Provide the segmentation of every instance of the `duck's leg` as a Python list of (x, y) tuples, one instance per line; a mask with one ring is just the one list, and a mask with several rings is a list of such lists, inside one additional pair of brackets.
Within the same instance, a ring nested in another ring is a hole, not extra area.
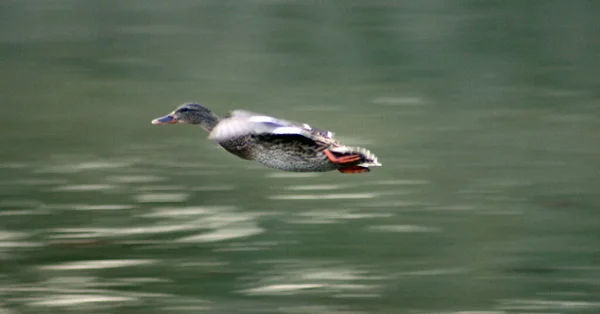
[(358, 161), (362, 158), (362, 156), (358, 154), (347, 155), (338, 157), (333, 153), (327, 149), (323, 151), (330, 161), (334, 163), (341, 164), (350, 163)]
[(338, 170), (339, 172), (347, 174), (348, 173), (361, 173), (368, 172), (371, 170), (367, 167), (355, 166), (350, 166), (348, 167), (339, 168)]

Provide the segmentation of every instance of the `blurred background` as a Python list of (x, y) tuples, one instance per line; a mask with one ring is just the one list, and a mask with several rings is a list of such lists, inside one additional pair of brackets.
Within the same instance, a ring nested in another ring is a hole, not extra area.
[[(600, 4), (592, 1), (258, 1), (42, 1), (26, 0), (0, 2), (0, 159), (0, 313), (409, 313), (413, 314), (600, 313), (600, 93)], [(341, 141), (370, 148), (384, 165), (362, 175), (288, 173), (271, 170), (228, 154), (207, 140), (205, 131), (191, 126), (152, 126), (149, 121), (188, 101), (200, 102), (222, 115), (233, 109), (246, 109), (333, 130)]]

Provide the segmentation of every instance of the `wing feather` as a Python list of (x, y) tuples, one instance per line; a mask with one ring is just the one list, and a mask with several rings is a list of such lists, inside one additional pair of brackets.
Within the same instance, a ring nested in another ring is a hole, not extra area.
[(209, 139), (217, 141), (229, 140), (238, 137), (253, 134), (267, 134), (265, 133), (280, 135), (300, 135), (312, 139), (315, 137), (315, 133), (330, 138), (333, 136), (333, 132), (312, 128), (306, 124), (301, 124), (243, 110), (234, 110), (230, 115), (219, 122), (209, 135)]

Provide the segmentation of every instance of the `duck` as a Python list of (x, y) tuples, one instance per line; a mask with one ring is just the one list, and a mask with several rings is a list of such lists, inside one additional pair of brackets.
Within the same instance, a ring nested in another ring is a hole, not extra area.
[(267, 167), (292, 172), (325, 172), (337, 170), (344, 174), (369, 172), (371, 167), (381, 166), (376, 156), (365, 148), (346, 146), (334, 139), (334, 133), (327, 130), (312, 127), (308, 124), (294, 122), (244, 110), (234, 110), (224, 117), (220, 117), (204, 106), (196, 103), (185, 103), (166, 115), (152, 120), (153, 125), (186, 124), (198, 125), (209, 133), (208, 139), (214, 141), (230, 153), (242, 159), (256, 161)]

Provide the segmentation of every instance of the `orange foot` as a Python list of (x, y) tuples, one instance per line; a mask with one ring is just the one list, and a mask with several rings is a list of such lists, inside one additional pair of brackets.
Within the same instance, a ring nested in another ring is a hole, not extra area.
[(358, 161), (361, 159), (361, 155), (356, 154), (343, 156), (339, 157), (335, 156), (332, 152), (327, 149), (323, 151), (329, 159), (330, 161), (334, 163), (341, 164), (350, 163)]
[(368, 172), (371, 170), (367, 167), (355, 166), (351, 166), (349, 167), (339, 168), (338, 171), (342, 173), (361, 173)]

